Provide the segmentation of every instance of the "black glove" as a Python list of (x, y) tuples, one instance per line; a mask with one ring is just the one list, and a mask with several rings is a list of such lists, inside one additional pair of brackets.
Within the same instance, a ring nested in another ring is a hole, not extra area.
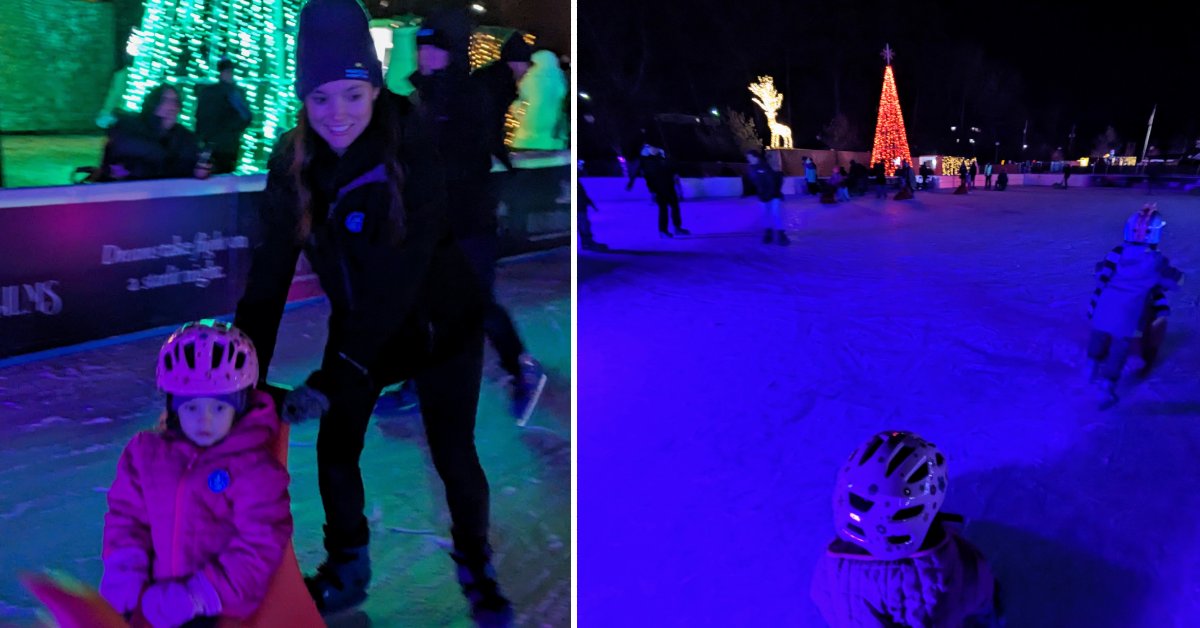
[(302, 385), (286, 393), (280, 413), (282, 420), (290, 424), (298, 424), (315, 418), (320, 419), (330, 408), (330, 402), (327, 396), (317, 390), (306, 385)]
[(366, 368), (340, 353), (335, 357), (324, 364), (321, 369), (313, 372), (306, 381), (304, 387), (323, 395), (332, 405), (352, 404), (358, 400), (370, 398), (372, 406), (374, 402), (373, 393), (377, 393), (372, 379)]

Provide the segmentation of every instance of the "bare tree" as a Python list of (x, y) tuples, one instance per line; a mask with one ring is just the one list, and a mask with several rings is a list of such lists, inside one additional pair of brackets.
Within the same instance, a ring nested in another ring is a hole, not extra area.
[(847, 115), (839, 112), (823, 129), (820, 139), (831, 148), (838, 150), (854, 150), (863, 148), (862, 136), (860, 128), (852, 123)]
[(726, 108), (724, 119), (737, 143), (740, 151), (745, 152), (763, 148), (763, 143), (757, 129), (755, 121), (752, 117), (730, 108)]

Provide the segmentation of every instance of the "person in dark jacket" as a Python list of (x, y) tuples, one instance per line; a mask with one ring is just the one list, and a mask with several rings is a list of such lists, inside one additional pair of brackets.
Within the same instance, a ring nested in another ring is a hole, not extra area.
[(866, 166), (852, 159), (850, 163), (849, 175), (852, 182), (851, 187), (852, 194), (859, 196), (865, 195), (868, 184), (869, 173)]
[(676, 188), (678, 172), (672, 161), (667, 158), (664, 151), (660, 148), (648, 144), (643, 147), (638, 165), (631, 174), (626, 190), (631, 190), (636, 179), (639, 175), (643, 177), (652, 196), (659, 209), (658, 225), (660, 237), (669, 238), (673, 235), (668, 229), (668, 207), (670, 211), (670, 216), (675, 228), (675, 235), (690, 235), (690, 231), (682, 227), (680, 204)]
[(876, 198), (886, 198), (887, 194), (887, 179), (885, 161), (881, 160), (876, 162), (872, 169), (871, 175), (876, 188)]
[(233, 76), (235, 67), (230, 59), (222, 59), (218, 64), (219, 82), (203, 86), (198, 90), (196, 114), (196, 133), (200, 141), (211, 154), (212, 174), (232, 173), (236, 168), (242, 135), (253, 119), (243, 91), (236, 83)]
[(109, 130), (101, 166), (93, 179), (100, 181), (122, 181), (167, 178), (205, 178), (209, 172), (198, 167), (199, 149), (195, 135), (177, 122), (181, 106), (180, 93), (174, 86), (163, 84), (148, 92), (139, 115), (119, 114), (116, 122)]
[(783, 227), (781, 204), (784, 198), (782, 190), (783, 174), (770, 167), (762, 150), (753, 150), (745, 153), (749, 164), (748, 176), (754, 186), (758, 199), (763, 203), (765, 231), (763, 241), (766, 245), (774, 242), (786, 246), (790, 241)]
[(484, 129), (492, 156), (508, 170), (512, 169), (508, 147), (505, 143), (506, 129), (506, 116), (511, 105), (518, 97), (518, 84), (530, 68), (533, 49), (524, 39), (522, 32), (514, 32), (502, 45), (499, 59), (474, 71), (471, 75), (472, 79), (480, 85), (483, 93), (484, 116), (485, 120)]
[(1008, 185), (1009, 179), (1007, 171), (1007, 166), (1001, 166), (999, 173), (997, 175), (996, 185), (995, 189), (998, 191), (1004, 191)]
[(363, 480), (359, 464), (368, 422), (382, 387), (404, 379), (416, 379), (430, 455), (444, 485), (452, 523), (453, 553), (459, 580), (477, 621), (491, 625), (511, 625), (513, 609), (499, 590), (488, 544), (489, 486), (475, 449), (474, 430), (482, 371), (484, 298), (470, 264), (450, 231), (441, 161), (426, 121), (406, 101), (382, 89), (382, 73), (368, 29), (367, 13), (358, 0), (310, 0), (301, 11), (297, 52), (296, 91), (303, 103), (296, 128), (281, 137), (271, 158), (261, 209), (263, 233), (255, 248), (246, 290), (238, 305), (235, 324), (250, 336), (258, 350), (262, 374), (267, 373), (297, 259), (303, 250), (331, 304), (328, 335), (320, 368), (284, 398), (282, 415), (289, 423), (320, 417), (317, 445), (318, 480), (325, 513), (324, 542), (328, 558), (306, 582), (322, 613), (336, 612), (363, 602), (371, 576)]
[(548, 379), (539, 362), (529, 354), (509, 314), (494, 298), (495, 263), (499, 253), (499, 242), (497, 209), (503, 173), (492, 174), (492, 156), (503, 149), (503, 119), (495, 116), (508, 94), (491, 92), (485, 82), (470, 76), (468, 50), (472, 23), (464, 10), (439, 10), (424, 21), (418, 33), (418, 70), (409, 79), (416, 88), (416, 100), (432, 122), (434, 135), (447, 168), (448, 207), (452, 231), (471, 260), (488, 300), (485, 322), (486, 333), (499, 354), (501, 365), (512, 378), (510, 410), (519, 425), (524, 426), (529, 419)]

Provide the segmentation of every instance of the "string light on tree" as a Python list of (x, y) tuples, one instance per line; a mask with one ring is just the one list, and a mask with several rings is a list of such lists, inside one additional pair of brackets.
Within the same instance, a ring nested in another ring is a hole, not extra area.
[(243, 134), (238, 173), (250, 173), (262, 170), (280, 130), (293, 126), (299, 105), (292, 90), (294, 71), (295, 29), (302, 0), (146, 0), (142, 24), (130, 37), (128, 50), (134, 55), (121, 104), (127, 111), (138, 111), (149, 91), (163, 83), (174, 84), (182, 94), (180, 122), (193, 127), (196, 86), (218, 80), (217, 64), (224, 55), (235, 63), (235, 80), (245, 90), (247, 103), (254, 115), (254, 122)]
[(783, 95), (776, 90), (771, 76), (760, 76), (756, 83), (752, 83), (748, 88), (756, 97), (752, 99), (763, 111), (767, 118), (771, 133), (770, 148), (793, 148), (792, 133), (790, 127), (776, 121), (776, 116), (782, 104)]
[(902, 160), (907, 160), (909, 164), (913, 164), (907, 139), (891, 62), (895, 55), (889, 44), (881, 53), (886, 64), (871, 158), (872, 165), (882, 160), (888, 165), (893, 173)]

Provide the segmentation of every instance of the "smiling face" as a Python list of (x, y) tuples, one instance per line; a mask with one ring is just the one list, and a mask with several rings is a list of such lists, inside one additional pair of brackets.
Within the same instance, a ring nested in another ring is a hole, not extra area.
[(375, 99), (379, 96), (380, 89), (363, 80), (342, 79), (323, 84), (306, 96), (304, 101), (309, 123), (319, 136), (326, 141), (336, 154), (341, 155), (360, 136), (370, 123)]
[(222, 440), (228, 434), (236, 416), (236, 408), (227, 401), (210, 397), (198, 397), (180, 401), (177, 408), (181, 429), (188, 438), (198, 445), (208, 447)]

